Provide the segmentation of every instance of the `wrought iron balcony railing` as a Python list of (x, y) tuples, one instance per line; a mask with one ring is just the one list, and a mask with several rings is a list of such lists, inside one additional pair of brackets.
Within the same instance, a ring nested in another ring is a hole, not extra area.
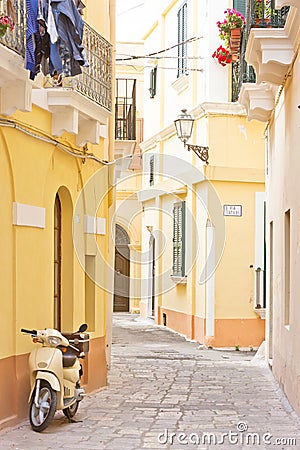
[(232, 101), (237, 101), (242, 84), (243, 83), (255, 83), (256, 79), (253, 67), (248, 65), (245, 59), (245, 53), (251, 28), (283, 28), (289, 11), (289, 7), (284, 7), (279, 10), (275, 10), (275, 0), (247, 0), (246, 15), (246, 23), (242, 31), (242, 36), (240, 50), (239, 60), (232, 64)]
[[(85, 22), (83, 38), (83, 45), (85, 49), (89, 67), (82, 67), (82, 74), (75, 77), (66, 77), (59, 84), (49, 76), (45, 80), (44, 87), (53, 87), (72, 88), (86, 97), (110, 111), (112, 110), (112, 45)], [(8, 47), (25, 58), (26, 36), (26, 0), (16, 0), (9, 2), (9, 0), (0, 0), (0, 14), (9, 15), (15, 14), (14, 20), (15, 26), (13, 31), (7, 30), (6, 34), (0, 39), (0, 43)], [(13, 10), (11, 8), (12, 4)]]
[(25, 0), (15, 0), (10, 2), (7, 0), (0, 0), (0, 15), (6, 15), (10, 16), (14, 20), (15, 24), (13, 31), (7, 30), (6, 34), (0, 39), (0, 43), (6, 46), (23, 57), (25, 57), (26, 23), (26, 4)]
[(112, 45), (85, 22), (83, 37), (83, 45), (85, 49), (87, 59), (89, 63), (89, 67), (82, 67), (82, 74), (75, 77), (64, 77), (61, 82), (57, 84), (57, 79), (54, 79), (49, 76), (45, 79), (44, 87), (48, 88), (53, 87), (72, 88), (83, 95), (111, 112), (112, 110)]
[(136, 79), (116, 79), (116, 92), (115, 115), (115, 140), (136, 140)]
[[(251, 27), (268, 28), (268, 27), (275, 28), (280, 28), (284, 27), (289, 9), (290, 8), (286, 6), (280, 9), (275, 9), (275, 0), (248, 0), (247, 8), (247, 19), (249, 22)], [(249, 13), (248, 11), (249, 7)]]

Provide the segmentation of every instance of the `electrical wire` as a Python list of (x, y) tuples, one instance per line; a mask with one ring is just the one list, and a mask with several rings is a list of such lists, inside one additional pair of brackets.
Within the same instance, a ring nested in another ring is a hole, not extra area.
[(203, 38), (203, 36), (199, 36), (199, 37), (194, 36), (194, 37), (188, 39), (180, 43), (175, 44), (165, 49), (150, 53), (146, 55), (130, 55), (129, 57), (125, 58), (117, 58), (116, 61), (122, 61), (139, 59), (143, 59), (153, 57), (162, 53), (166, 52), (183, 45), (194, 42), (198, 40)]
[[(143, 66), (142, 69), (138, 68), (138, 66), (127, 64), (122, 65), (125, 67), (129, 67), (133, 68), (138, 71), (141, 71), (147, 68), (153, 69), (153, 66)], [(157, 66), (156, 65), (157, 69), (175, 70), (177, 71), (178, 69), (178, 67), (171, 67)], [(199, 72), (203, 72), (204, 70), (205, 69), (187, 68), (186, 69), (186, 73), (193, 71)]]
[(0, 126), (13, 128), (27, 135), (44, 142), (51, 144), (70, 155), (84, 160), (89, 159), (93, 160), (103, 165), (110, 165), (115, 164), (115, 160), (109, 162), (98, 158), (91, 153), (80, 152), (78, 149), (74, 148), (71, 144), (67, 145), (60, 142), (52, 137), (50, 137), (45, 133), (38, 130), (39, 134), (36, 132), (29, 130), (30, 126), (21, 125), (15, 121), (10, 119), (6, 119), (0, 118)]
[[(150, 56), (149, 59), (155, 59), (153, 60), (160, 59), (171, 59), (182, 60), (186, 60), (190, 59), (191, 60), (195, 60), (204, 59), (204, 57), (202, 56)], [(119, 53), (118, 55), (123, 56), (130, 56), (132, 55), (123, 54)]]
[(125, 10), (118, 13), (117, 12), (117, 16), (120, 16), (127, 13), (144, 5), (144, 2), (141, 3), (136, 5), (135, 5)]

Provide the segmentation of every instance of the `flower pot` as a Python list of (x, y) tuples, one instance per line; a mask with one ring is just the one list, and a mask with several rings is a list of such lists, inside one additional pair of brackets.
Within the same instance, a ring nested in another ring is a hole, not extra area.
[(233, 28), (235, 29), (231, 29), (230, 38), (229, 49), (230, 47), (230, 52), (232, 56), (232, 60), (235, 61), (238, 59), (239, 49), (240, 51), (241, 35), (241, 28)]
[(241, 28), (232, 28), (230, 31), (230, 39), (239, 39), (240, 41), (241, 35)]

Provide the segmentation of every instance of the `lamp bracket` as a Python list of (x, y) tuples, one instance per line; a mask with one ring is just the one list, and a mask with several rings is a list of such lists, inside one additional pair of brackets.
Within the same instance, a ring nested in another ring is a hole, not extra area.
[(208, 151), (209, 148), (206, 146), (202, 146), (196, 145), (186, 144), (188, 151), (192, 150), (199, 158), (207, 164), (208, 164), (208, 160), (209, 156)]

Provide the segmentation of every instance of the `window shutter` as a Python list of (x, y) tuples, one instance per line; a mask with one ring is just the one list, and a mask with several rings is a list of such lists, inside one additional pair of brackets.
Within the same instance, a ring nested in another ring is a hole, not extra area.
[(152, 69), (150, 73), (150, 89), (149, 87), (150, 94), (150, 98), (154, 98), (156, 94), (157, 75), (157, 67), (156, 67)]
[(149, 183), (151, 187), (154, 183), (154, 156), (153, 154), (150, 158), (149, 163), (150, 174)]
[(234, 0), (233, 3), (233, 8), (235, 9), (242, 14), (243, 14), (244, 17), (246, 17), (246, 0)]
[(178, 11), (177, 15), (178, 21), (178, 72), (177, 77), (187, 72), (187, 60), (185, 59), (187, 56), (187, 43), (181, 44), (187, 40), (187, 3), (185, 2)]
[(174, 204), (173, 211), (173, 276), (185, 277), (185, 202), (181, 202)]

